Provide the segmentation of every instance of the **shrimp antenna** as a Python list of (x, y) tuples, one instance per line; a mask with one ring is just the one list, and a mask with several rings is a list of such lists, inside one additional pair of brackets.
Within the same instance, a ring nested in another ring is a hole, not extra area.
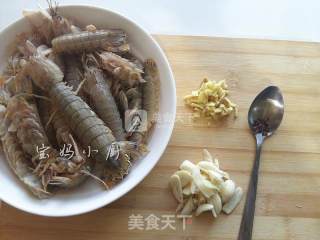
[(54, 2), (51, 0), (46, 0), (47, 3), (49, 7), (49, 12), (51, 16), (57, 16), (58, 14), (58, 5), (59, 5), (57, 1), (54, 1)]

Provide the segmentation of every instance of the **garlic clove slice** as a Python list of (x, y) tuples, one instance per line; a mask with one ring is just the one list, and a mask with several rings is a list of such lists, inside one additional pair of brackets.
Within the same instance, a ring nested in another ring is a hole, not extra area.
[(180, 166), (181, 171), (182, 170), (185, 170), (188, 171), (191, 175), (193, 171), (193, 169), (197, 166), (191, 162), (192, 161), (186, 160), (185, 161), (184, 160)]
[(230, 198), (231, 198), (235, 191), (235, 183), (231, 180), (226, 180), (226, 181), (222, 183), (219, 187), (220, 189), (220, 193), (223, 204), (224, 203), (228, 202)]
[(190, 197), (187, 201), (183, 208), (181, 212), (181, 215), (190, 215), (195, 207), (193, 201), (192, 197)]
[(179, 176), (181, 182), (182, 188), (184, 187), (192, 181), (192, 176), (188, 171), (184, 170), (180, 170), (175, 173), (178, 177)]
[(180, 212), (183, 208), (185, 204), (185, 202), (182, 202), (178, 204), (176, 209), (176, 213)]
[(204, 170), (204, 171), (208, 176), (211, 182), (215, 185), (219, 186), (224, 182), (223, 177), (222, 175), (214, 171), (208, 170)]
[(225, 172), (221, 170), (217, 167), (215, 163), (205, 161), (201, 161), (196, 165), (199, 166), (201, 170), (208, 171), (208, 170), (213, 171), (221, 175), (226, 179), (229, 179), (230, 178), (228, 174), (228, 173)]
[(218, 215), (215, 210), (215, 209), (214, 207), (211, 211), (214, 218), (217, 218), (218, 216)]
[(181, 203), (183, 200), (183, 196), (181, 182), (178, 176), (174, 174), (170, 178), (169, 184), (171, 188), (171, 190), (174, 196), (179, 203)]
[(198, 187), (200, 191), (206, 198), (210, 198), (213, 194), (219, 190), (219, 189), (208, 180), (206, 179), (202, 176), (199, 168), (195, 168), (192, 175), (193, 177), (193, 183)]
[(242, 198), (243, 194), (243, 191), (241, 187), (237, 187), (233, 195), (229, 201), (228, 202), (224, 204), (223, 208), (223, 212), (227, 213), (225, 214), (230, 214), (237, 206), (240, 202)]
[(199, 205), (197, 209), (196, 208), (195, 216), (198, 216), (202, 213), (206, 211), (212, 211), (214, 208), (215, 207), (211, 204), (206, 203), (206, 204)]
[(183, 195), (184, 195), (188, 196), (192, 194), (191, 189), (191, 183), (189, 184), (182, 189)]
[(215, 212), (218, 216), (221, 212), (222, 208), (222, 201), (220, 195), (217, 193), (218, 194), (214, 194), (213, 197), (212, 195), (210, 199), (208, 199), (208, 203), (212, 204), (214, 207)]

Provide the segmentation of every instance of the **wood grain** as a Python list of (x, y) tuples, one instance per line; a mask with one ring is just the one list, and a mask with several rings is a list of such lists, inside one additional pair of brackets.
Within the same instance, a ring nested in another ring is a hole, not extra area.
[[(128, 230), (128, 217), (132, 214), (140, 214), (146, 216), (153, 214), (159, 217), (164, 214), (174, 214), (176, 204), (167, 187), (167, 179), (184, 159), (200, 160), (202, 148), (206, 147), (219, 158), (223, 169), (229, 171), (233, 179), (246, 191), (254, 155), (254, 141), (248, 130), (246, 116), (249, 105), (259, 91), (271, 84), (279, 86), (284, 94), (285, 104), (285, 115), (279, 131), (271, 138), (266, 141), (263, 147), (253, 235), (254, 240), (318, 240), (320, 235), (320, 107), (320, 44), (313, 43), (201, 37), (173, 36), (155, 36), (166, 53), (173, 69), (177, 86), (177, 119), (173, 135), (166, 151), (155, 168), (138, 187), (117, 201), (106, 207), (84, 215), (66, 218), (46, 218), (30, 215), (3, 204), (0, 213), (0, 240), (24, 239), (29, 240), (45, 239), (76, 240), (87, 239), (167, 239), (212, 239), (227, 240), (236, 239), (239, 227), (244, 200), (230, 217), (223, 215), (214, 221), (208, 213), (192, 220), (192, 224), (188, 224), (183, 232), (181, 220), (175, 222), (176, 230)], [(188, 121), (182, 116), (187, 116), (191, 112), (183, 106), (183, 96), (197, 87), (204, 76), (214, 80), (226, 79), (230, 87), (230, 98), (240, 106), (239, 118), (210, 126), (205, 123)]]

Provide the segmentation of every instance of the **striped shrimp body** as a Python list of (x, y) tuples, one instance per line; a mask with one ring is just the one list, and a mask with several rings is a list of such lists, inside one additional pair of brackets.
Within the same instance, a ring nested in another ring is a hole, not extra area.
[(81, 32), (77, 33), (72, 33), (63, 35), (52, 40), (52, 44), (54, 52), (63, 53), (72, 53), (87, 52), (94, 51), (98, 49), (103, 49), (107, 51), (115, 52), (121, 54), (129, 51), (129, 46), (127, 43), (127, 36), (124, 31), (115, 29), (116, 30), (98, 30), (94, 32), (86, 31)]
[(79, 96), (76, 96), (73, 91), (63, 83), (58, 83), (53, 86), (49, 92), (49, 94), (54, 101), (55, 101), (58, 108), (62, 112), (64, 112), (64, 116), (69, 120), (68, 122), (71, 129), (75, 134), (77, 138), (82, 142), (83, 147), (90, 147), (95, 150), (97, 150), (97, 154), (93, 157), (99, 161), (105, 161), (109, 160), (115, 165), (117, 165), (116, 161), (112, 161), (114, 159), (109, 158), (110, 150), (110, 146), (116, 141), (111, 131), (104, 123)]
[(159, 72), (156, 64), (154, 60), (150, 59), (147, 59), (144, 64), (144, 68), (145, 74), (144, 78), (146, 82), (142, 84), (143, 96), (143, 103), (142, 107), (147, 113), (148, 124), (148, 128), (149, 130), (155, 121), (156, 115), (158, 113), (160, 92), (160, 81)]
[(63, 78), (63, 74), (55, 64), (42, 56), (35, 56), (30, 58), (28, 68), (28, 72), (34, 83), (45, 91), (48, 91), (48, 94), (56, 105), (59, 111), (63, 112), (65, 119), (68, 119), (68, 124), (71, 130), (75, 135), (75, 137), (81, 141), (83, 147), (85, 148), (90, 146), (93, 149), (98, 151), (94, 156), (97, 161), (107, 162), (107, 161), (117, 167), (119, 165), (117, 161), (117, 154), (113, 154), (112, 150), (115, 142), (115, 138), (109, 128), (105, 124), (91, 109), (88, 105), (67, 86), (62, 82)]
[(133, 63), (122, 57), (116, 54), (109, 52), (103, 52), (99, 54), (98, 53), (99, 59), (100, 59), (102, 68), (109, 72), (111, 74), (116, 78), (117, 78), (121, 81), (124, 86), (130, 88), (137, 85), (141, 82), (144, 82), (141, 75), (143, 71)]
[(115, 137), (117, 141), (123, 141), (125, 138), (124, 130), (122, 126), (122, 120), (119, 113), (117, 106), (113, 97), (109, 86), (101, 70), (100, 70), (94, 66), (86, 67), (85, 78), (86, 79), (85, 86), (85, 90), (89, 96), (93, 108), (98, 115), (106, 124), (111, 130)]

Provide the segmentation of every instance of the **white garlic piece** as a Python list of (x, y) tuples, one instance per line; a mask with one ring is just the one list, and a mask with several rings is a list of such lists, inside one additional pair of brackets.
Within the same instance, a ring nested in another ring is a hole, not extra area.
[(241, 187), (237, 187), (233, 195), (229, 201), (223, 206), (223, 210), (226, 214), (230, 214), (236, 207), (240, 202), (242, 198), (243, 194), (243, 191)]
[(223, 204), (224, 203), (228, 202), (230, 198), (231, 198), (234, 193), (235, 189), (235, 183), (231, 180), (227, 180), (221, 184), (220, 187), (220, 193), (222, 200)]
[(179, 176), (181, 182), (182, 188), (189, 184), (192, 180), (192, 176), (191, 175), (188, 171), (184, 170), (180, 170), (175, 173), (178, 177)]
[(199, 189), (202, 194), (207, 198), (210, 198), (214, 193), (218, 191), (218, 188), (209, 181), (202, 176), (199, 168), (194, 168), (194, 170), (192, 174), (193, 180), (195, 184)]
[(185, 160), (185, 162), (184, 160), (180, 166), (181, 171), (182, 170), (185, 170), (188, 171), (191, 175), (193, 171), (193, 169), (197, 166), (195, 165), (191, 162), (189, 160)]
[(202, 204), (201, 206), (200, 204), (196, 210), (195, 215), (198, 216), (202, 213), (206, 211), (210, 211), (214, 209), (214, 206), (211, 204)]
[(173, 194), (176, 199), (179, 203), (183, 202), (183, 197), (182, 188), (180, 180), (178, 176), (174, 174), (174, 175), (171, 176), (170, 179), (169, 183)]
[(192, 212), (194, 208), (194, 205), (192, 197), (190, 197), (184, 206), (181, 212), (181, 215), (190, 215)]
[(222, 208), (222, 202), (221, 198), (219, 194), (214, 194), (209, 200), (208, 198), (208, 203), (212, 204), (214, 207), (215, 212), (218, 216), (221, 212)]

